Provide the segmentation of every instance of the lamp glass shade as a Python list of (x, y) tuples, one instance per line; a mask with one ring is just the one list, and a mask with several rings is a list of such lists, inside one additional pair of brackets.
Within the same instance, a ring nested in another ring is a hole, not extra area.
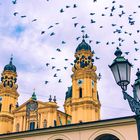
[[(140, 100), (140, 83), (135, 85), (136, 94), (134, 97), (138, 101)], [(136, 97), (135, 97), (136, 96)]]
[(114, 62), (110, 67), (113, 73), (116, 83), (123, 88), (125, 87), (125, 89), (130, 82), (130, 79), (131, 67), (130, 63), (128, 61), (124, 61), (122, 62)]

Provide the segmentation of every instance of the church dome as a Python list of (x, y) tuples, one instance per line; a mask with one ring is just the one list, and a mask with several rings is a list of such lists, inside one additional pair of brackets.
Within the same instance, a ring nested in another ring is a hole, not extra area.
[(81, 50), (86, 50), (86, 51), (90, 50), (91, 52), (91, 48), (90, 45), (86, 43), (84, 39), (83, 39), (81, 43), (80, 43), (76, 49), (76, 53), (77, 52)]
[(16, 68), (12, 63), (12, 59), (14, 58), (11, 58), (9, 64), (8, 64), (4, 67), (4, 71), (8, 70), (9, 71), (15, 72), (16, 74)]

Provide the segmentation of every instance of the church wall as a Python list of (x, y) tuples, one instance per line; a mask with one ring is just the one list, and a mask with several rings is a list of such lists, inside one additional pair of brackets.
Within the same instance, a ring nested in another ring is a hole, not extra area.
[[(56, 120), (57, 112), (57, 107), (56, 103), (45, 103), (45, 105), (43, 106), (39, 104), (38, 113), (37, 112), (38, 116), (38, 128), (42, 128), (52, 126), (54, 126), (54, 120)], [(26, 113), (26, 103), (25, 106), (19, 110), (15, 112), (14, 119), (14, 123), (13, 128), (14, 126), (13, 132), (16, 132), (16, 125), (19, 124), (20, 128), (19, 126), (19, 131), (24, 131), (29, 129), (29, 121), (32, 122), (30, 121), (35, 121), (35, 128), (37, 128), (37, 117), (35, 112), (31, 112), (29, 118), (27, 118)]]
[[(105, 122), (100, 121), (86, 124), (79, 124), (68, 126), (48, 129), (37, 131), (30, 132), (24, 133), (20, 135), (19, 134), (15, 135), (15, 136), (14, 140), (17, 140), (21, 138), (23, 140), (39, 140), (37, 139), (44, 140), (53, 140), (57, 139), (68, 140), (94, 140), (99, 136), (103, 134), (111, 134), (115, 136), (121, 140), (138, 140), (137, 135), (137, 129), (135, 119), (131, 118), (127, 118), (129, 119), (119, 119), (108, 121), (103, 121)], [(5, 140), (11, 140), (13, 137), (9, 135), (9, 138), (8, 135), (6, 139), (6, 137), (1, 137), (0, 135), (0, 138), (5, 138)], [(14, 137), (14, 134), (13, 135)]]
[(13, 120), (14, 119), (10, 118), (4, 116), (1, 116), (0, 119), (0, 131), (1, 133), (5, 133), (12, 132), (13, 128)]

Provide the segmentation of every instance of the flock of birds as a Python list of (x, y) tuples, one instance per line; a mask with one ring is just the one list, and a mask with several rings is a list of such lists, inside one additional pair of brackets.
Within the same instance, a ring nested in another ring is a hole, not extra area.
[[(137, 10), (134, 11), (130, 14), (126, 13), (125, 8), (125, 6), (121, 4), (118, 4), (117, 1), (113, 0), (111, 6), (105, 6), (104, 9), (104, 13), (100, 14), (101, 18), (104, 17), (119, 17), (121, 21), (121, 19), (125, 16), (126, 17), (127, 15), (127, 24), (128, 24), (130, 28), (134, 26), (135, 26), (136, 21), (135, 20), (135, 14), (137, 14)], [(116, 48), (117, 46), (121, 47), (125, 41), (125, 37), (123, 38), (122, 39), (122, 35), (128, 35), (129, 37), (133, 36), (133, 32), (130, 32), (126, 30), (124, 25), (119, 25), (116, 23), (112, 23), (111, 26), (112, 33), (115, 35), (117, 34), (118, 36), (117, 40), (113, 41), (110, 40), (105, 42), (104, 44), (103, 43), (102, 41), (98, 40), (95, 41), (95, 45), (99, 45), (102, 44), (107, 46), (112, 46), (113, 44)], [(73, 27), (71, 28), (80, 28), (81, 33), (82, 31), (81, 35), (76, 37), (75, 39), (78, 41), (82, 38), (82, 34), (84, 34), (84, 36), (90, 45), (93, 41), (86, 31), (85, 31), (88, 25), (81, 25), (81, 23), (75, 21), (79, 17), (77, 16), (72, 16), (71, 19), (73, 23)], [(61, 13), (63, 18), (63, 13), (64, 13), (68, 10), (67, 9), (73, 8), (72, 9), (80, 8), (79, 7), (78, 3), (74, 3), (71, 5), (65, 5), (65, 7), (60, 8), (60, 10), (58, 12), (60, 15)], [(54, 64), (53, 66), (50, 62), (46, 62), (46, 67), (51, 69), (54, 70), (54, 69), (56, 70), (54, 74), (53, 75), (54, 78), (58, 77), (57, 72), (61, 71), (63, 69), (57, 68)], [(53, 25), (48, 26), (47, 30), (44, 30), (40, 31), (40, 35), (42, 36), (48, 33), (49, 30), (52, 29), (60, 24), (62, 24), (58, 22), (57, 22)], [(90, 24), (96, 24), (97, 22), (94, 17), (97, 14), (94, 12), (90, 12), (88, 16), (90, 17)], [(28, 17), (28, 15), (19, 15), (21, 14), (17, 11), (16, 10), (13, 14), (13, 16), (19, 16), (23, 19)], [(74, 65), (71, 61), (70, 63), (68, 58), (66, 58), (63, 60), (67, 62), (71, 65), (69, 66), (65, 66), (64, 65), (63, 70), (68, 70), (69, 67)], [(138, 41), (134, 39), (133, 42), (134, 47), (134, 51), (137, 52), (139, 51), (139, 48), (137, 47)], [(56, 35), (56, 32), (53, 31), (49, 33), (50, 38), (51, 37)], [(12, 0), (13, 5), (17, 5), (18, 4), (18, 0)], [(68, 42), (66, 40), (62, 40), (60, 44), (64, 45)], [(31, 22), (39, 22), (37, 18), (33, 19), (32, 18)], [(63, 51), (62, 49), (58, 47), (56, 50), (59, 53)], [(140, 33), (140, 29), (136, 29), (134, 32), (138, 34)], [(98, 0), (92, 0), (93, 5), (94, 4), (98, 3)], [(125, 51), (124, 53), (125, 55), (129, 55), (130, 53), (129, 51)], [(103, 29), (105, 25), (101, 25), (97, 28), (102, 29)], [(95, 55), (95, 59), (98, 60), (101, 58)], [(61, 77), (59, 80), (58, 78), (58, 83), (61, 83), (62, 81)], [(51, 81), (47, 80), (46, 79), (45, 84), (47, 84)], [(51, 57), (51, 59), (52, 61), (56, 59), (55, 57)], [(140, 9), (140, 5), (137, 5), (137, 9)], [(51, 0), (46, 0), (47, 3), (51, 2)], [(116, 10), (118, 11), (119, 9), (119, 12), (116, 16)], [(134, 61), (136, 61), (139, 59), (135, 58), (134, 57)]]

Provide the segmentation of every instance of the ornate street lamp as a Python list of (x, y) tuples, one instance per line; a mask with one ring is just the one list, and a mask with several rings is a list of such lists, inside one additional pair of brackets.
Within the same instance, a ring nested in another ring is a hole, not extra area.
[(134, 98), (129, 95), (126, 91), (127, 90), (127, 86), (130, 82), (130, 77), (132, 64), (126, 59), (122, 56), (121, 57), (122, 53), (121, 51), (117, 46), (117, 49), (115, 53), (113, 53), (117, 56), (116, 57), (113, 61), (113, 63), (108, 67), (110, 67), (113, 74), (116, 82), (122, 89), (123, 95), (125, 100), (127, 99), (131, 109), (136, 115), (137, 128), (138, 132), (138, 140), (140, 140), (140, 72), (138, 68), (138, 71), (136, 74), (137, 78), (135, 81), (134, 85), (132, 85), (133, 89), (133, 94)]
[(110, 67), (112, 71), (117, 84), (120, 86), (121, 86), (122, 90), (125, 91), (127, 90), (127, 86), (130, 82), (130, 77), (131, 69), (132, 65), (127, 61), (129, 60), (126, 60), (122, 55), (121, 57), (122, 53), (121, 51), (118, 47), (115, 53), (113, 53), (117, 56), (116, 57), (113, 62), (111, 66)]

